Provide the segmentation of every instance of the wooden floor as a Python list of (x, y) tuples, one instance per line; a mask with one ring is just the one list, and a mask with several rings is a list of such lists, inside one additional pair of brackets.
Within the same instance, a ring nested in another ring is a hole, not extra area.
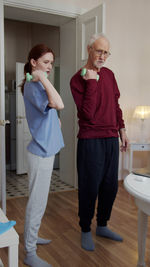
[[(78, 208), (77, 197), (77, 191), (73, 191), (54, 193), (50, 194), (47, 208), (40, 231), (40, 236), (53, 240), (50, 244), (42, 246), (38, 246), (37, 254), (41, 257), (53, 265), (53, 267), (136, 267), (137, 259), (137, 209), (131, 196), (124, 190), (122, 183), (120, 183), (117, 197), (114, 205), (109, 227), (123, 236), (124, 242), (121, 243), (98, 237), (95, 234), (96, 222), (95, 218), (93, 219), (92, 228), (93, 237), (96, 247), (94, 252), (88, 252), (82, 249), (80, 245), (80, 229), (78, 225), (77, 206)], [(16, 220), (17, 223), (15, 228), (20, 237), (19, 254), (19, 267), (27, 266), (23, 264), (24, 255), (23, 238), (24, 214), (27, 201), (27, 198), (15, 198), (7, 201), (7, 217), (11, 220)], [(150, 266), (150, 233), (148, 234), (146, 249), (146, 267)], [(7, 249), (0, 249), (0, 256), (4, 262), (4, 266), (7, 267)]]

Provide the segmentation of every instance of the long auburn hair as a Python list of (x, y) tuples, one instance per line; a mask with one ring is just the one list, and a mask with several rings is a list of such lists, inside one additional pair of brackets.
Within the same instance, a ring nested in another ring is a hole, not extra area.
[(31, 59), (37, 60), (42, 56), (47, 53), (49, 53), (49, 52), (53, 54), (54, 59), (55, 59), (55, 55), (53, 51), (48, 47), (44, 44), (37, 44), (37, 45), (33, 47), (29, 53), (28, 58), (28, 60), (24, 67), (24, 76), (25, 76), (23, 81), (21, 85), (20, 84), (22, 94), (24, 94), (24, 86), (26, 79), (26, 73), (30, 73), (31, 75), (32, 71), (32, 67), (31, 62), (30, 64)]

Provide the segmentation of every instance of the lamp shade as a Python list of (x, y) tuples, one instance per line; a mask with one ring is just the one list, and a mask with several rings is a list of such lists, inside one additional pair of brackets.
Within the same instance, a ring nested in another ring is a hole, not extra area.
[(138, 118), (143, 120), (150, 117), (150, 106), (136, 106), (133, 116), (134, 118)]

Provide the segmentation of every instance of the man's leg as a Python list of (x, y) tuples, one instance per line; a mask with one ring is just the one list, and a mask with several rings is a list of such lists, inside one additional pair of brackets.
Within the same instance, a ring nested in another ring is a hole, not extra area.
[(41, 158), (37, 156), (30, 153), (28, 153), (29, 175), (29, 198), (26, 210), (25, 225), (25, 230), (24, 234), (25, 242), (25, 249), (27, 253), (27, 255), (24, 262), (30, 266), (49, 266), (51, 265), (47, 263), (41, 259), (36, 255), (36, 246), (38, 238), (38, 232), (41, 222), (43, 216), (46, 208), (49, 190), (52, 170), (53, 168), (54, 156), (49, 158)]
[(99, 139), (80, 139), (78, 142), (77, 158), (78, 180), (78, 185), (79, 207), (79, 214), (80, 220), (79, 225), (80, 223), (82, 233), (81, 234), (81, 244), (84, 249), (89, 250), (94, 250), (94, 244), (92, 238), (91, 229), (90, 227), (92, 219), (94, 215), (95, 207), (95, 203), (98, 193), (99, 184), (102, 176), (101, 174), (103, 169), (104, 162), (104, 158), (100, 150), (101, 145)]
[(106, 149), (105, 153), (106, 158), (105, 165), (105, 170), (103, 180), (100, 186), (99, 191), (98, 198), (97, 219), (97, 226), (96, 233), (97, 235), (112, 239), (118, 241), (122, 241), (122, 237), (121, 237), (117, 234), (111, 231), (107, 226), (107, 222), (110, 218), (113, 204), (116, 197), (117, 192), (118, 188), (118, 169), (119, 153), (119, 149), (118, 138), (106, 138)]

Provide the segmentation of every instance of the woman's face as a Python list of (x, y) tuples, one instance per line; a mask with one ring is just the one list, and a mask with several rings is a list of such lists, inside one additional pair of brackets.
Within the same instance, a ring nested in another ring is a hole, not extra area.
[(44, 72), (47, 72), (48, 76), (49, 75), (52, 69), (54, 60), (53, 54), (50, 52), (49, 52), (45, 54), (36, 60), (32, 60), (32, 64), (31, 62), (34, 71), (36, 70), (40, 70)]

